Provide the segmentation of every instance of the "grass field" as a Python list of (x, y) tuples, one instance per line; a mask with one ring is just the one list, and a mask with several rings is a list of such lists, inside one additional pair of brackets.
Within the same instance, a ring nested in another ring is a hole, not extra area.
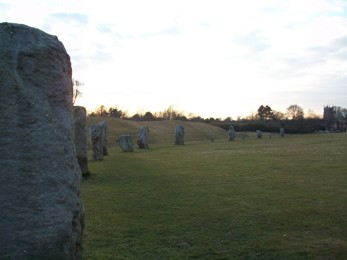
[(152, 144), (148, 150), (137, 150), (132, 153), (124, 153), (116, 146), (109, 149), (110, 154), (101, 162), (88, 162), (92, 177), (83, 181), (82, 192), (85, 208), (84, 259), (285, 259), (347, 259), (347, 134), (325, 134), (303, 135), (257, 139), (252, 137), (242, 140), (191, 141), (182, 146), (165, 143)]
[(91, 124), (95, 124), (101, 121), (106, 121), (108, 126), (109, 145), (114, 146), (116, 141), (121, 134), (131, 134), (135, 140), (139, 127), (144, 125), (149, 127), (150, 135), (150, 144), (174, 143), (174, 133), (176, 125), (183, 125), (185, 128), (185, 141), (192, 141), (206, 140), (210, 141), (211, 139), (218, 140), (223, 139), (224, 141), (227, 137), (227, 132), (221, 128), (210, 125), (204, 123), (174, 120), (156, 121), (139, 121), (125, 120), (109, 117), (88, 117), (87, 120), (88, 129)]

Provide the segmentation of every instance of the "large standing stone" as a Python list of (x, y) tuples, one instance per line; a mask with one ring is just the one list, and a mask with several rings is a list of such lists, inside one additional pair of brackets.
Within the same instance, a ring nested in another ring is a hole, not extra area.
[(175, 144), (178, 145), (184, 145), (184, 136), (185, 132), (184, 131), (184, 126), (180, 125), (178, 125), (177, 127), (176, 125), (175, 132)]
[(149, 145), (149, 128), (146, 126), (142, 126), (138, 129), (137, 136), (137, 143), (139, 148), (142, 149), (144, 148), (147, 149), (149, 148), (148, 143)]
[(74, 129), (75, 139), (74, 139), (77, 155), (78, 164), (79, 164), (82, 174), (86, 174), (88, 171), (87, 147), (86, 125), (86, 110), (84, 107), (80, 106), (75, 106), (74, 109)]
[(107, 150), (108, 142), (108, 138), (107, 127), (107, 123), (106, 121), (102, 121), (98, 123), (98, 127), (100, 128), (101, 134), (101, 139), (103, 154), (103, 156), (107, 156), (108, 154), (108, 148)]
[(104, 153), (103, 148), (102, 135), (102, 131), (101, 127), (97, 124), (98, 125), (91, 125), (89, 129), (90, 142), (92, 147), (92, 160), (94, 161), (98, 161), (103, 160), (103, 155)]
[(120, 146), (123, 152), (132, 152), (133, 150), (133, 145), (132, 138), (130, 134), (123, 134), (125, 135), (121, 135), (118, 141), (119, 142), (119, 146)]
[(49, 35), (37, 29), (18, 24), (0, 23), (0, 156), (0, 259), (80, 259), (82, 255), (83, 207), (80, 196), (81, 172), (77, 162), (74, 143), (73, 122), (71, 65), (69, 57), (63, 45), (55, 36)]
[(230, 140), (234, 140), (236, 137), (236, 133), (233, 127), (234, 126), (230, 126), (228, 132), (229, 141)]

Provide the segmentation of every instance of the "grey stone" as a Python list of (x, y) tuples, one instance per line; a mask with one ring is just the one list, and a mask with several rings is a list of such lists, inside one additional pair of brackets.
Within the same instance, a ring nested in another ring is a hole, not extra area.
[(149, 128), (146, 126), (141, 126), (138, 131), (137, 134), (137, 143), (139, 148), (142, 149), (144, 148), (147, 149), (149, 148)]
[(103, 154), (104, 156), (102, 137), (102, 131), (101, 127), (97, 124), (98, 125), (91, 125), (89, 129), (90, 143), (91, 143), (92, 151), (92, 159), (90, 160), (97, 161), (103, 160)]
[(262, 138), (262, 131), (258, 130), (256, 130), (256, 136), (258, 139)]
[(185, 126), (179, 125), (177, 127), (176, 125), (175, 132), (175, 145), (184, 145), (184, 136), (185, 132), (184, 127)]
[(120, 146), (123, 152), (132, 152), (133, 150), (133, 145), (132, 138), (130, 134), (123, 134), (125, 135), (121, 135), (118, 141), (119, 142), (119, 146)]
[(71, 66), (70, 59), (63, 45), (56, 37), (34, 28), (25, 25), (5, 23), (0, 23), (0, 155), (0, 259), (82, 259), (82, 239), (84, 212), (80, 195), (81, 173), (76, 157), (76, 152), (74, 144)]
[(82, 174), (88, 173), (87, 145), (86, 124), (86, 110), (84, 107), (80, 106), (74, 106), (74, 141), (76, 149), (78, 163), (80, 167)]
[(234, 140), (236, 137), (236, 133), (233, 127), (234, 126), (230, 126), (228, 132), (229, 141), (230, 140)]
[(285, 128), (280, 128), (280, 136), (283, 137), (284, 137), (285, 130), (283, 129)]
[(108, 155), (108, 148), (107, 150), (108, 142), (108, 138), (107, 127), (107, 123), (106, 121), (102, 121), (98, 123), (98, 127), (100, 128), (101, 134), (101, 141), (102, 145), (103, 155), (106, 156)]

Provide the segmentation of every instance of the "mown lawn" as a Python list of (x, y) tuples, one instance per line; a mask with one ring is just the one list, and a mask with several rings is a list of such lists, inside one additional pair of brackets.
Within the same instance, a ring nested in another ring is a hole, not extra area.
[(92, 177), (83, 181), (82, 192), (85, 208), (84, 259), (288, 259), (347, 259), (347, 134), (329, 134), (302, 135), (257, 139), (252, 136), (242, 141), (192, 142), (180, 147), (169, 143), (152, 145), (148, 150), (136, 150), (132, 153), (124, 153), (117, 147), (111, 148), (107, 157), (101, 162), (88, 162)]

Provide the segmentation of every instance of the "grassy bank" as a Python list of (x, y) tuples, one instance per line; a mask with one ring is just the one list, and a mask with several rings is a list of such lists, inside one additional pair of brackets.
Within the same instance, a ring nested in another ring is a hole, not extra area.
[(203, 123), (174, 120), (156, 121), (139, 121), (125, 120), (109, 117), (87, 117), (87, 129), (91, 125), (103, 121), (107, 121), (109, 146), (116, 146), (116, 141), (121, 134), (130, 134), (135, 142), (137, 137), (137, 132), (141, 125), (149, 127), (150, 135), (150, 144), (173, 143), (175, 139), (175, 127), (178, 125), (183, 125), (185, 129), (185, 141), (190, 142), (190, 141), (209, 140), (224, 140), (228, 138), (228, 132), (222, 128)]
[(283, 259), (306, 259), (347, 258), (347, 167), (346, 134), (321, 134), (266, 138), (260, 139), (250, 138), (234, 141), (192, 141), (183, 146), (176, 146), (169, 144), (152, 144), (149, 150), (136, 150), (132, 153), (122, 153), (118, 147), (110, 148), (110, 154), (101, 162), (89, 162), (92, 178), (83, 181), (82, 194), (86, 210), (84, 240), (84, 259), (221, 259), (244, 258)]

